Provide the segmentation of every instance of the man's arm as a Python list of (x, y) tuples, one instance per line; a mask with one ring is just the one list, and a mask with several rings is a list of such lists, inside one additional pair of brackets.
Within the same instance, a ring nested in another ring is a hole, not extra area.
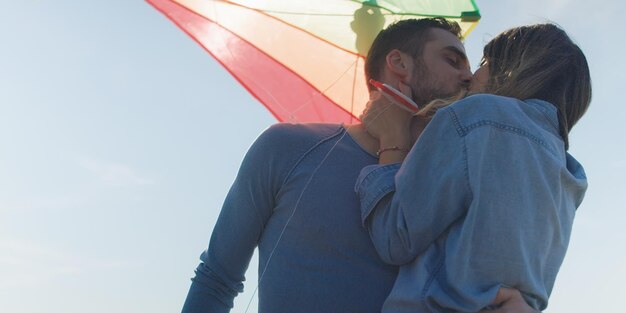
[(274, 127), (263, 133), (255, 142), (246, 154), (235, 180), (225, 200), (212, 234), (208, 249), (202, 253), (200, 265), (196, 269), (194, 277), (182, 311), (186, 313), (201, 312), (229, 312), (233, 305), (233, 300), (236, 295), (243, 290), (244, 275), (267, 220), (270, 218), (274, 202), (275, 189), (279, 188), (277, 176), (277, 169), (272, 167), (274, 157), (271, 152), (278, 141), (275, 137), (276, 128)]

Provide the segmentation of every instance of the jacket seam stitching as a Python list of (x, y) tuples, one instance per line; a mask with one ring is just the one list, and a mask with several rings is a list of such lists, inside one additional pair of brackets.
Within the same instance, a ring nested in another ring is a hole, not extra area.
[(489, 120), (483, 120), (478, 122), (471, 124), (467, 126), (463, 126), (465, 136), (471, 132), (477, 129), (485, 127), (490, 127), (499, 131), (516, 135), (523, 137), (540, 146), (546, 149), (551, 155), (558, 156), (554, 150), (540, 137), (533, 134), (525, 129), (502, 123)]

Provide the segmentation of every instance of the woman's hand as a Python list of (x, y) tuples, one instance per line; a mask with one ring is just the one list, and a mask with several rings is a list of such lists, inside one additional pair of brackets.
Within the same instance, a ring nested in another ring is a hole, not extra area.
[(360, 118), (366, 129), (371, 136), (387, 143), (405, 143), (404, 141), (410, 142), (411, 134), (410, 130), (413, 114), (406, 109), (402, 108), (400, 104), (395, 103), (382, 93), (377, 91), (372, 91), (370, 95), (370, 100)]
[[(379, 152), (380, 164), (384, 164), (402, 162), (413, 144), (415, 138), (412, 133), (411, 125), (414, 114), (407, 109), (403, 108), (401, 104), (394, 103), (392, 99), (377, 91), (372, 91), (370, 100), (361, 116), (361, 120), (367, 131), (371, 136), (379, 140), (380, 149)], [(400, 89), (404, 94), (411, 95), (411, 90), (407, 85), (401, 84)]]

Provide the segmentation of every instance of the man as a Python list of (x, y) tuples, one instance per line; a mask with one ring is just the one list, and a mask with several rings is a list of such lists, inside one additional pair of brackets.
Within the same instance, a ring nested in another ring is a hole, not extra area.
[[(358, 172), (365, 166), (377, 163), (378, 140), (371, 137), (362, 125), (349, 126), (322, 124), (278, 124), (271, 127), (260, 136), (247, 153), (236, 179), (225, 201), (211, 238), (209, 248), (201, 256), (202, 263), (198, 267), (182, 312), (228, 312), (233, 304), (233, 299), (243, 288), (244, 273), (255, 248), (259, 248), (259, 312), (379, 312), (392, 287), (397, 274), (397, 268), (386, 264), (380, 260), (361, 222), (358, 199), (353, 191)], [(371, 48), (366, 63), (366, 76), (396, 86), (405, 84), (414, 91), (413, 97), (420, 105), (435, 98), (450, 96), (467, 87), (471, 74), (457, 24), (440, 19), (401, 21), (382, 31)], [(514, 298), (515, 294), (500, 299)]]

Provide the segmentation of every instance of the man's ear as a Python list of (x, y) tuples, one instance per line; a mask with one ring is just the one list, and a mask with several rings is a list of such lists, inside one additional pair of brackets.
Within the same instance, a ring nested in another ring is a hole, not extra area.
[(413, 59), (407, 54), (400, 51), (396, 49), (393, 49), (387, 54), (386, 59), (386, 66), (390, 72), (398, 76), (402, 79), (406, 78), (409, 75), (413, 68)]

